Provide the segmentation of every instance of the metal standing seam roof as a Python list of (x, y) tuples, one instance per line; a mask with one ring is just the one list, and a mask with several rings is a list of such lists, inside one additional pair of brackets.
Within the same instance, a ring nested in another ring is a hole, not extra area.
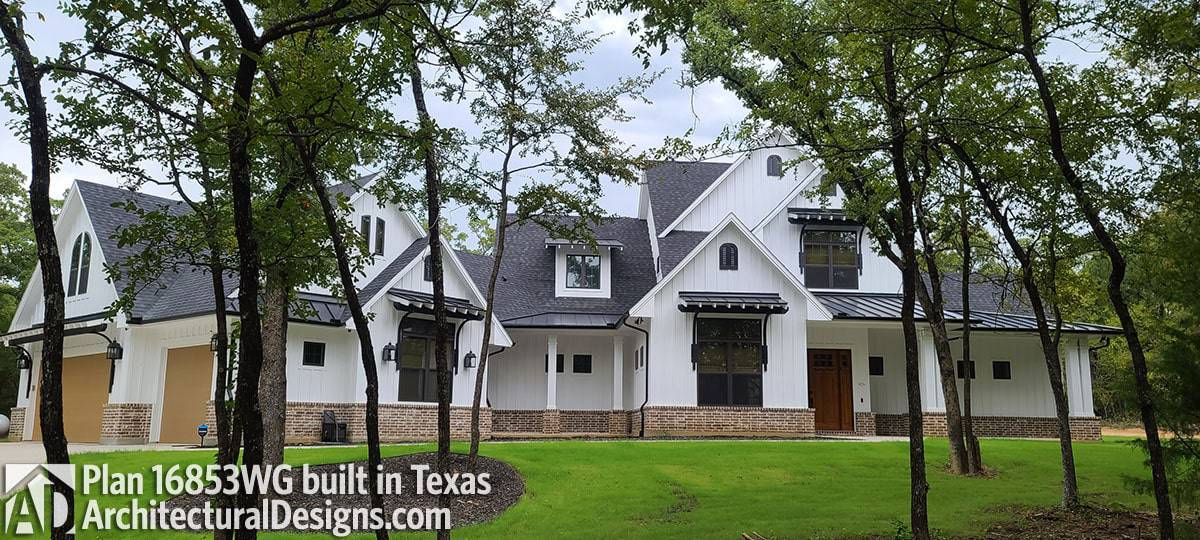
[[(388, 291), (389, 297), (399, 310), (432, 313), (434, 308), (434, 296), (429, 293), (404, 289), (393, 288)], [(446, 296), (444, 300), (447, 316), (458, 319), (478, 320), (483, 318), (484, 311), (482, 307), (476, 306), (466, 299)]]
[(623, 318), (623, 314), (569, 313), (542, 313), (508, 320), (503, 323), (506, 328), (566, 328), (589, 329), (608, 329), (617, 327)]
[(679, 310), (686, 312), (700, 312), (709, 311), (759, 313), (767, 312), (774, 313), (784, 313), (788, 311), (788, 304), (778, 293), (715, 292), (705, 292), (685, 291), (679, 293)]
[[(864, 320), (897, 321), (901, 320), (902, 295), (889, 293), (838, 292), (817, 292), (813, 294), (834, 314), (835, 320)], [(1023, 332), (1034, 332), (1038, 330), (1035, 318), (1031, 315), (980, 310), (971, 310), (971, 326), (973, 330), (1002, 332), (1006, 331)], [(1064, 321), (1061, 330), (1066, 333), (1095, 334), (1121, 334), (1120, 328), (1094, 324)], [(961, 312), (945, 310), (944, 315), (947, 321), (960, 324), (964, 321)], [(922, 321), (927, 319), (918, 301), (914, 309), (915, 319)]]
[(814, 223), (829, 224), (860, 225), (858, 221), (851, 219), (843, 210), (837, 209), (813, 208), (795, 208), (789, 207), (787, 210), (789, 222), (795, 224), (803, 223), (808, 224)]
[[(557, 246), (569, 246), (590, 247), (589, 243), (560, 238), (546, 238), (545, 243), (546, 247)], [(596, 246), (620, 249), (625, 246), (620, 241), (613, 239), (597, 239), (594, 241)]]

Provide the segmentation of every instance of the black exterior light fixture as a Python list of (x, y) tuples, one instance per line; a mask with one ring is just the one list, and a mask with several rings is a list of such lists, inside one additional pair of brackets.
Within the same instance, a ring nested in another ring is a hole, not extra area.
[(123, 348), (119, 342), (112, 340), (107, 347), (106, 352), (106, 358), (110, 360), (120, 360), (123, 356)]
[(216, 352), (220, 349), (219, 340), (219, 335), (215, 333), (211, 336), (210, 345), (210, 352)]
[(28, 351), (27, 351), (22, 347), (15, 347), (11, 347), (17, 351), (17, 369), (20, 370), (32, 369), (32, 359)]
[(382, 349), (382, 362), (395, 362), (396, 347), (391, 343), (387, 343)]
[(476, 367), (476, 362), (477, 356), (473, 351), (469, 351), (464, 357), (463, 362), (464, 368), (472, 368)]

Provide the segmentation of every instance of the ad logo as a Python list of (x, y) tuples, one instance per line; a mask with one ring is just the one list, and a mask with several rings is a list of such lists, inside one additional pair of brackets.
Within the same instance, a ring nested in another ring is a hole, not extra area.
[(75, 535), (73, 511), (63, 494), (56, 492), (54, 488), (75, 490), (75, 470), (72, 464), (5, 464), (4, 469), (4, 491), (0, 496), (4, 501), (4, 519), (0, 528), (1, 535), (46, 535), (53, 529), (68, 527), (67, 534)]

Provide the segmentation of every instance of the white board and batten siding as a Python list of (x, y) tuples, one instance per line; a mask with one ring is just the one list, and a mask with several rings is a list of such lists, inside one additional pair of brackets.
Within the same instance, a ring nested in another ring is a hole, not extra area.
[[(546, 410), (546, 365), (549, 335), (557, 335), (557, 354), (564, 356), (564, 371), (556, 374), (556, 405), (558, 410), (613, 410), (613, 382), (614, 330), (571, 331), (537, 330), (516, 330), (512, 331), (515, 346), (492, 359), (487, 381), (492, 407), (498, 410)], [(620, 409), (627, 410), (638, 407), (642, 402), (635, 400), (634, 350), (642, 343), (633, 336), (622, 333), (622, 393)], [(592, 373), (574, 373), (573, 359), (574, 355), (592, 355)], [(551, 360), (550, 370), (556, 366)]]
[[(682, 291), (706, 291), (779, 293), (788, 304), (789, 312), (770, 316), (768, 330), (769, 363), (763, 375), (763, 407), (798, 408), (807, 407), (806, 325), (808, 310), (807, 300), (764, 254), (755, 248), (741, 230), (730, 224), (681, 269), (654, 295), (650, 325), (652, 335), (650, 357), (650, 405), (681, 406), (695, 406), (697, 402), (696, 374), (691, 365), (692, 315), (678, 310), (678, 294)], [(739, 246), (739, 270), (719, 270), (718, 250), (726, 242)]]
[[(711, 231), (731, 213), (738, 216), (743, 222), (752, 226), (757, 223), (814, 170), (811, 162), (787, 163), (800, 155), (794, 150), (786, 147), (753, 151), (733, 165), (731, 170), (725, 172), (728, 176), (715, 182), (713, 191), (699, 200), (694, 208), (684, 214), (675, 229), (693, 231)], [(767, 161), (770, 155), (779, 155), (785, 163), (793, 166), (786, 169), (782, 177), (767, 177)], [(671, 224), (656, 224), (664, 228)]]

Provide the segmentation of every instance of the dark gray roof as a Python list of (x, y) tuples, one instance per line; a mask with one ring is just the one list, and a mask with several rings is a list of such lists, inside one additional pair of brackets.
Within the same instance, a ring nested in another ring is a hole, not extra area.
[[(1032, 310), (1025, 301), (1020, 284), (1015, 276), (1000, 276), (994, 277), (971, 273), (969, 292), (972, 311), (985, 311), (1025, 315), (1033, 315)], [(943, 273), (942, 280), (942, 287), (946, 310), (958, 311), (962, 310), (962, 278), (960, 272)], [(924, 273), (924, 278), (928, 284), (928, 275)]]
[(356, 179), (340, 183), (330, 187), (328, 191), (330, 195), (342, 195), (348, 198), (352, 196), (381, 174), (381, 172), (377, 172), (356, 178)]
[(423, 237), (415, 240), (368, 283), (359, 290), (359, 303), (365, 305), (376, 295), (402, 270), (416, 257), (424, 250), (427, 244), (427, 238)]
[[(846, 320), (875, 320), (900, 321), (903, 295), (891, 293), (867, 293), (851, 291), (841, 292), (820, 291), (812, 293), (833, 313), (835, 319)], [(1029, 315), (1013, 313), (1002, 313), (983, 309), (977, 310), (973, 307), (971, 315), (972, 330), (1005, 332), (1006, 331), (1033, 332), (1037, 331), (1036, 319)], [(1062, 330), (1067, 333), (1098, 334), (1115, 334), (1121, 332), (1119, 328), (1092, 324), (1064, 321)], [(964, 316), (959, 312), (948, 309), (943, 313), (947, 321), (961, 325)], [(925, 321), (925, 314), (918, 303), (915, 307), (916, 320)]]
[(723, 292), (697, 291), (682, 291), (678, 293), (679, 299), (679, 310), (687, 312), (707, 312), (784, 313), (788, 311), (787, 302), (777, 293)]
[(576, 328), (585, 329), (614, 328), (623, 318), (622, 314), (561, 313), (560, 313), (543, 313), (529, 316), (506, 320), (503, 325), (507, 328)]
[(856, 225), (860, 223), (852, 219), (841, 209), (811, 208), (798, 208), (790, 207), (787, 209), (789, 222), (795, 224), (810, 224), (814, 223), (819, 224), (833, 224)]
[[(604, 315), (622, 315), (656, 284), (646, 220), (624, 217), (616, 217), (605, 220), (593, 229), (596, 237), (616, 240), (624, 244), (624, 249), (612, 251), (612, 284), (610, 298), (591, 298), (557, 297), (555, 293), (555, 248), (545, 246), (547, 230), (531, 221), (507, 228), (506, 247), (495, 301), (498, 317), (504, 322), (542, 314), (561, 313)], [(559, 217), (565, 222), (576, 217)]]
[(655, 234), (667, 227), (718, 178), (730, 167), (731, 163), (703, 162), (685, 162), (667, 161), (658, 163), (646, 169), (645, 174), (656, 229)]
[[(434, 296), (430, 293), (405, 289), (393, 288), (387, 292), (392, 300), (400, 310), (422, 313), (433, 313), (434, 307)], [(483, 308), (472, 304), (469, 300), (445, 295), (444, 300), (448, 318), (464, 318), (472, 320), (481, 320), (483, 315)]]
[(673, 230), (664, 237), (658, 239), (661, 275), (665, 277), (676, 266), (690, 253), (694, 250), (696, 246), (708, 236), (708, 232)]
[(456, 250), (455, 252), (459, 260), (465, 268), (470, 278), (482, 295), (486, 295), (491, 272), (493, 268), (494, 260), (492, 256), (473, 253), (468, 251)]

